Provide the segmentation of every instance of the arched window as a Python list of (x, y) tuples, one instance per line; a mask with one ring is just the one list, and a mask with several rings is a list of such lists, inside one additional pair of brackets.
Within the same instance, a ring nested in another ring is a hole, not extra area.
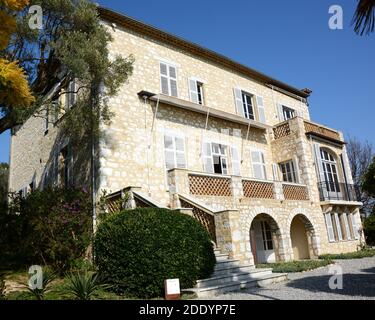
[(336, 161), (334, 156), (330, 152), (325, 149), (320, 149), (321, 158), (323, 170), (326, 186), (328, 192), (332, 192), (339, 193), (340, 191), (339, 181), (338, 176), (338, 169)]

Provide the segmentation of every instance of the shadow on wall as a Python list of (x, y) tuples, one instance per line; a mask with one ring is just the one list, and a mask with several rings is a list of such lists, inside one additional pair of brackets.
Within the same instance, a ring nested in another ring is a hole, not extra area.
[(362, 274), (343, 274), (343, 289), (334, 290), (330, 289), (329, 284), (330, 279), (332, 275), (317, 276), (309, 277), (291, 281), (286, 286), (297, 289), (306, 290), (316, 293), (321, 292), (334, 294), (346, 296), (352, 296), (375, 297), (375, 267), (372, 268), (361, 270)]

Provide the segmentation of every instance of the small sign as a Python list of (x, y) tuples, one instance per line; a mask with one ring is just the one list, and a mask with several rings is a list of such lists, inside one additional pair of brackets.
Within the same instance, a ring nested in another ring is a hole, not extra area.
[(165, 280), (165, 299), (168, 300), (179, 300), (180, 298), (181, 293), (180, 290), (180, 283), (179, 279), (167, 279), (169, 280)]

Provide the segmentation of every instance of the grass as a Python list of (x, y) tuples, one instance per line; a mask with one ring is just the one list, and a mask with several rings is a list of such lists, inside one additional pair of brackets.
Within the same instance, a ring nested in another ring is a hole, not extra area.
[(321, 259), (342, 260), (351, 259), (360, 259), (368, 257), (374, 257), (375, 255), (375, 249), (364, 249), (359, 251), (350, 253), (333, 254), (329, 254), (320, 256)]
[(284, 262), (268, 264), (261, 264), (257, 265), (257, 268), (272, 268), (274, 273), (287, 273), (302, 272), (311, 270), (315, 269), (329, 265), (333, 263), (333, 261), (329, 259), (324, 259), (320, 260), (306, 260), (300, 261)]

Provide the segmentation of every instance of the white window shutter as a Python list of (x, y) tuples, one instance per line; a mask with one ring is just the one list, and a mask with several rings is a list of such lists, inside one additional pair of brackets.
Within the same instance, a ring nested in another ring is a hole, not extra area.
[(165, 160), (166, 168), (169, 170), (175, 168), (176, 166), (175, 156), (174, 145), (174, 139), (172, 136), (166, 135), (164, 137), (164, 142)]
[(177, 168), (184, 169), (186, 168), (185, 152), (185, 148), (184, 139), (179, 137), (176, 137), (175, 140), (175, 146), (176, 158), (176, 162)]
[(273, 177), (274, 181), (280, 181), (279, 176), (279, 167), (277, 163), (273, 163), (272, 165), (273, 173)]
[(355, 219), (353, 214), (350, 214), (349, 217), (350, 223), (351, 223), (354, 234), (355, 241), (356, 239), (357, 241), (360, 237), (358, 227), (356, 223), (355, 224)]
[(237, 147), (233, 146), (231, 147), (232, 163), (232, 174), (235, 176), (240, 176), (241, 174), (241, 169), (240, 171), (241, 165), (239, 154)]
[(314, 149), (315, 160), (315, 164), (319, 182), (324, 182), (325, 179), (324, 174), (323, 166), (321, 158), (320, 147), (321, 146), (317, 143), (314, 143), (313, 147)]
[(193, 79), (189, 79), (189, 85), (190, 101), (197, 104), (199, 103), (198, 94), (197, 81)]
[(203, 167), (205, 172), (208, 173), (214, 173), (213, 163), (212, 156), (211, 143), (208, 142), (204, 142), (202, 146), (202, 153)]
[(283, 111), (283, 107), (282, 105), (278, 103), (277, 105), (278, 115), (279, 121), (281, 122), (285, 121)]
[(335, 237), (333, 227), (331, 216), (331, 215), (332, 214), (328, 213), (326, 214), (325, 215), (326, 225), (327, 229), (329, 242), (335, 242)]
[(299, 161), (297, 156), (294, 156), (293, 162), (295, 171), (296, 179), (296, 183), (301, 183), (301, 181), (299, 169)]
[(263, 97), (259, 96), (256, 96), (257, 105), (258, 109), (259, 122), (264, 123), (266, 123), (265, 109), (264, 105), (264, 101)]
[(348, 219), (348, 217), (346, 213), (344, 213), (343, 216), (344, 223), (345, 225), (345, 229), (347, 237), (348, 240), (352, 240), (349, 224)]
[(334, 213), (335, 220), (337, 232), (339, 240), (340, 241), (344, 240), (343, 239), (343, 232), (342, 234), (340, 219), (338, 213)]
[(237, 88), (234, 88), (234, 94), (236, 107), (237, 115), (242, 116), (240, 117), (245, 117), (244, 113), (244, 109), (242, 97), (242, 93), (241, 89)]

